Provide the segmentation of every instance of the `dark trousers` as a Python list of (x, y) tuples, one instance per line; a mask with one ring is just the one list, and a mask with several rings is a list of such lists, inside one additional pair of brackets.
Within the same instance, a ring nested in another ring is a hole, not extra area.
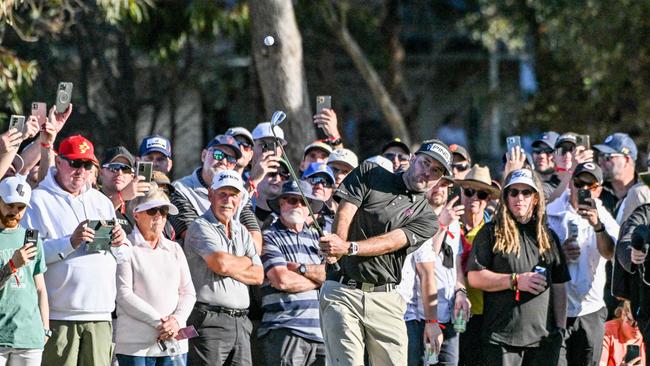
[(325, 348), (324, 343), (309, 340), (294, 334), (288, 329), (281, 328), (270, 331), (262, 337), (259, 341), (264, 359), (262, 365), (271, 366), (325, 366), (326, 362)]
[(459, 361), (458, 365), (463, 366), (474, 366), (489, 365), (486, 364), (482, 354), (482, 334), (481, 336), (483, 321), (483, 315), (473, 315), (467, 323), (466, 331), (460, 335), (460, 346)]
[(245, 316), (237, 317), (221, 313), (199, 309), (195, 307), (187, 321), (188, 326), (193, 324), (200, 336), (189, 339), (188, 365), (193, 366), (252, 365), (250, 343), (252, 328), (251, 321)]
[(492, 366), (556, 366), (559, 360), (560, 350), (562, 343), (562, 336), (558, 333), (545, 338), (538, 347), (515, 347), (503, 345), (484, 344), (482, 351), (486, 364)]
[(573, 318), (567, 318), (567, 330), (561, 351), (559, 366), (593, 366), (599, 364), (601, 355), (605, 328), (604, 323), (607, 317), (607, 309), (604, 307), (596, 312)]
[[(419, 366), (423, 365), (424, 349), (423, 339), (424, 325), (424, 321), (420, 320), (406, 321), (408, 340), (408, 366)], [(438, 355), (438, 365), (450, 366), (454, 366), (458, 365), (459, 351), (459, 337), (453, 327), (453, 323), (446, 323), (442, 329), (443, 337), (443, 341), (441, 349)]]

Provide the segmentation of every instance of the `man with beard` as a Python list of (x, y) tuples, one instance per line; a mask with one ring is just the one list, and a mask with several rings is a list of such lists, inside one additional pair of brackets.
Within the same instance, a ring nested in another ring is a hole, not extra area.
[[(185, 236), (186, 229), (195, 219), (207, 211), (210, 206), (210, 202), (208, 198), (208, 188), (212, 183), (214, 175), (224, 170), (231, 170), (235, 169), (237, 161), (243, 156), (237, 142), (232, 136), (218, 135), (210, 141), (201, 153), (202, 166), (196, 169), (193, 173), (178, 180), (173, 183), (175, 190), (171, 197), (171, 201), (179, 210), (179, 214), (169, 217), (180, 243)], [(259, 253), (262, 248), (262, 238), (259, 226), (252, 210), (252, 204), (249, 200), (248, 192), (243, 192), (242, 201), (234, 218), (243, 224), (249, 230)]]
[(264, 314), (258, 333), (266, 365), (274, 366), (286, 363), (293, 365), (325, 365), (325, 349), (318, 314), (318, 290), (325, 279), (325, 267), (319, 254), (318, 233), (312, 230), (305, 224), (309, 215), (309, 211), (301, 195), (300, 187), (306, 196), (312, 211), (319, 212), (323, 202), (312, 195), (310, 185), (303, 181), (287, 181), (282, 186), (282, 193), (269, 201), (269, 205), (279, 217), (264, 234), (264, 252), (262, 259), (267, 279), (261, 289), (264, 295), (262, 299)]
[(550, 203), (559, 197), (565, 192), (571, 181), (573, 171), (578, 164), (593, 161), (593, 150), (587, 149), (583, 146), (577, 146), (577, 135), (572, 132), (568, 132), (559, 136), (556, 141), (554, 160), (556, 173), (559, 179), (559, 182), (553, 191), (545, 197), (547, 202)]
[(108, 198), (90, 186), (88, 178), (97, 161), (92, 143), (81, 135), (75, 135), (61, 141), (54, 167), (50, 168), (48, 175), (33, 192), (25, 217), (26, 227), (37, 229), (43, 241), (44, 256), (49, 268), (45, 276), (50, 308), (50, 323), (55, 337), (46, 344), (43, 356), (43, 365), (68, 366), (83, 364), (105, 366), (110, 365), (112, 345), (111, 314), (115, 307), (117, 263), (127, 260), (130, 253), (130, 244), (119, 224), (115, 223), (110, 235), (110, 245), (105, 249), (92, 249), (87, 244), (95, 242), (95, 231), (88, 226), (89, 221), (107, 221), (115, 219), (114, 206)]
[[(433, 236), (437, 228), (437, 220), (427, 201), (424, 193), (430, 189), (445, 175), (451, 175), (451, 153), (446, 145), (437, 139), (424, 142), (410, 160), (409, 168), (396, 174), (389, 172), (375, 164), (366, 162), (349, 174), (337, 190), (335, 195), (340, 201), (334, 224), (334, 233), (321, 238), (321, 249), (330, 263), (338, 261), (339, 266), (328, 266), (327, 280), (320, 289), (320, 317), (327, 350), (328, 363), (343, 365), (363, 365), (365, 347), (371, 364), (403, 364), (407, 359), (408, 338), (404, 321), (405, 304), (401, 296), (393, 290), (401, 280), (401, 272), (406, 254), (416, 250), (425, 241)], [(434, 318), (424, 322), (435, 322)]]
[[(334, 175), (332, 169), (325, 163), (311, 163), (301, 177), (302, 180), (308, 182), (311, 186), (313, 195), (320, 200), (324, 202), (322, 208), (319, 212), (315, 212), (316, 219), (325, 232), (331, 232), (332, 226), (334, 219), (334, 213), (336, 209), (336, 203), (332, 197), (335, 181)], [(311, 217), (307, 220), (311, 224)]]
[(276, 217), (271, 209), (268, 205), (268, 200), (276, 196), (281, 193), (282, 185), (285, 182), (290, 178), (289, 170), (287, 163), (284, 159), (280, 159), (279, 162), (280, 166), (275, 171), (266, 173), (260, 182), (257, 188), (256, 194), (254, 197), (255, 215), (262, 230), (266, 229)]
[(532, 155), (535, 171), (539, 174), (543, 184), (544, 195), (548, 198), (559, 185), (561, 181), (558, 175), (555, 171), (555, 163), (554, 159), (555, 145), (559, 135), (553, 131), (548, 131), (542, 133), (536, 137), (532, 144)]
[(105, 194), (111, 201), (115, 208), (117, 219), (127, 235), (131, 233), (134, 222), (132, 217), (127, 213), (126, 206), (127, 202), (137, 197), (142, 195), (149, 190), (150, 186), (148, 182), (139, 181), (145, 177), (134, 177), (134, 167), (135, 159), (131, 153), (123, 146), (118, 146), (107, 149), (104, 154), (99, 175), (101, 186), (101, 192)]
[(0, 365), (40, 365), (44, 345), (51, 333), (49, 326), (49, 313), (46, 288), (43, 277), (46, 267), (41, 240), (34, 243), (25, 243), (26, 230), (19, 225), (30, 199), (31, 189), (23, 176), (5, 178), (0, 183), (0, 322)]

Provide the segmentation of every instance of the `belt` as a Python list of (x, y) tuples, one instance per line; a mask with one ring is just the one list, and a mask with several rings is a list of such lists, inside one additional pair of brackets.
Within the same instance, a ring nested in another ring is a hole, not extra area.
[(378, 285), (371, 283), (365, 282), (361, 282), (345, 276), (340, 276), (337, 282), (347, 286), (350, 288), (359, 289), (365, 292), (388, 292), (393, 291), (397, 286), (393, 283), (387, 283), (382, 285)]
[(215, 305), (211, 305), (204, 303), (200, 302), (196, 302), (194, 307), (199, 309), (213, 312), (226, 314), (235, 317), (244, 317), (249, 313), (249, 309), (236, 309), (219, 306)]

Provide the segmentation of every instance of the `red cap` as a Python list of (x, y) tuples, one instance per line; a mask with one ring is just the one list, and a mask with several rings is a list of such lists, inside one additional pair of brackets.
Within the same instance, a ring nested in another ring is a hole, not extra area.
[(80, 135), (75, 135), (66, 138), (60, 142), (58, 154), (63, 157), (70, 160), (90, 160), (97, 163), (97, 159), (94, 154), (94, 145), (87, 139)]

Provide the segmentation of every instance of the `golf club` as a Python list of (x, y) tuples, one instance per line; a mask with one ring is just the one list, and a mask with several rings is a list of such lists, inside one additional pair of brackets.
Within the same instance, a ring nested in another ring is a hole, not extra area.
[[(286, 118), (286, 113), (282, 111), (275, 111), (272, 116), (271, 121), (271, 131), (276, 141), (280, 147), (282, 153), (282, 157), (286, 160), (289, 172), (293, 180), (297, 182), (299, 180), (286, 153), (284, 148), (280, 140), (276, 135), (275, 131), (275, 127), (282, 123)], [(313, 212), (306, 196), (303, 191), (301, 186), (299, 184), (297, 185), (304, 203), (308, 209), (311, 218), (314, 226), (320, 236), (325, 236), (324, 232), (320, 226)], [(335, 271), (340, 271), (340, 265), (336, 262), (332, 264)]]

